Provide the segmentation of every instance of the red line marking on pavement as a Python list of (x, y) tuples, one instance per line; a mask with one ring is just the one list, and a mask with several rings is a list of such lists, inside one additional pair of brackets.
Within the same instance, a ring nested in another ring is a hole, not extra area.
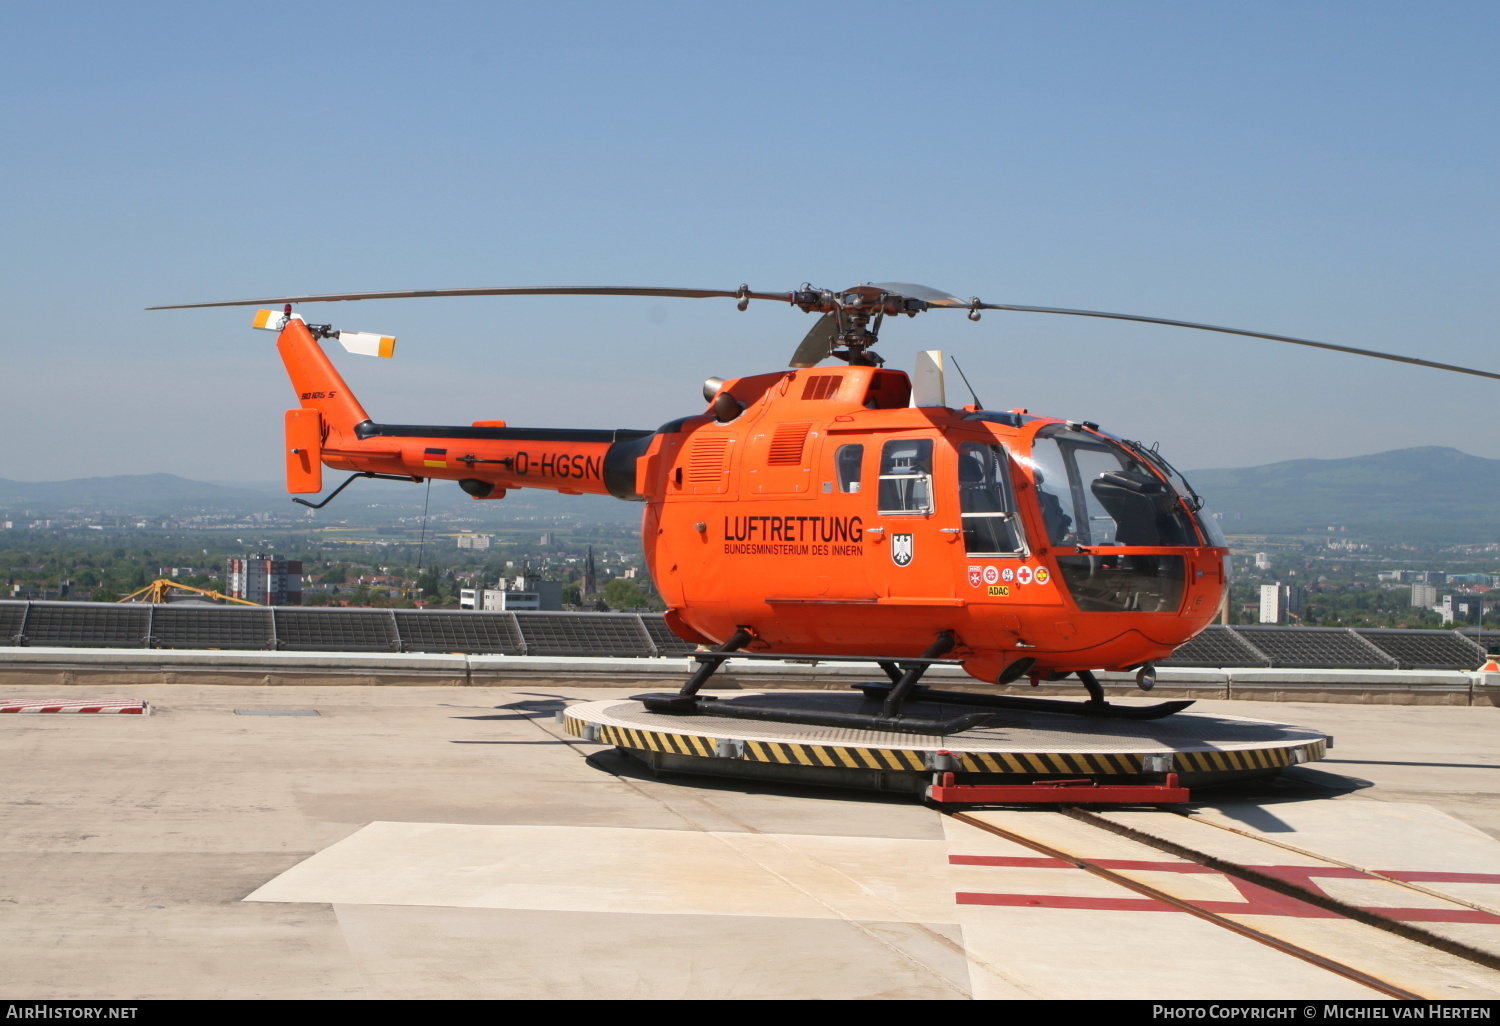
[(1061, 859), (1045, 857), (1010, 857), (949, 855), (949, 864), (968, 865), (999, 866), (1021, 868), (1074, 868), (1072, 864)]
[[(1090, 859), (1088, 863), (1103, 869), (1216, 875), (1228, 881), (1242, 896), (1244, 901), (1197, 900), (1183, 899), (1187, 903), (1208, 912), (1302, 918), (1340, 918), (1336, 913), (1196, 863), (1114, 859)], [(1026, 894), (958, 892), (956, 903), (1021, 907), (1041, 907), (1097, 910), (1176, 911), (1172, 906), (1150, 899), (1100, 898)], [(1500, 916), (1469, 908), (1420, 908), (1361, 906), (1364, 910), (1397, 921), (1500, 924)], [(1318, 893), (1327, 894), (1314, 882), (1314, 877), (1377, 879), (1368, 874), (1344, 867), (1292, 866), (1249, 866), (1245, 867), (1303, 886)], [(950, 864), (1018, 868), (1077, 868), (1070, 862), (1053, 858), (950, 855)], [(1463, 882), (1500, 882), (1500, 874), (1431, 873), (1414, 871), (1402, 873), (1384, 873), (1394, 879)]]
[(1456, 882), (1500, 884), (1500, 874), (1415, 871), (1381, 871), (1382, 875), (1406, 882)]
[(1060, 908), (1086, 910), (1159, 911), (1165, 912), (1180, 911), (1172, 906), (1154, 899), (1144, 898), (1109, 898), (984, 893), (978, 892), (959, 892), (956, 896), (957, 903), (963, 905), (985, 905), (998, 906)]

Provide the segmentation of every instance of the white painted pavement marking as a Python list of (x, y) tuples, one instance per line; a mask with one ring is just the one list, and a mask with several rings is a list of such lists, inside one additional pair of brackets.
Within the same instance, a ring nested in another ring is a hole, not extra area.
[[(1142, 912), (1140, 895), (1079, 869), (1048, 866), (1037, 852), (945, 816), (946, 841), (836, 836), (677, 831), (611, 827), (373, 823), (268, 882), (245, 900), (629, 914), (725, 916), (961, 925), (974, 997), (1203, 998), (1369, 998), (1376, 992), (1308, 963), (1179, 911)], [(1173, 861), (1166, 855), (1047, 812), (998, 813), (1013, 828), (1063, 846), (1080, 830), (1093, 857)], [(1237, 901), (1240, 892), (1217, 874), (1143, 870), (1136, 875), (1187, 900)], [(1030, 895), (1076, 900), (1085, 907), (1029, 907), (1015, 898)], [(1322, 922), (1305, 924), (1320, 950), (1341, 939)], [(958, 894), (1002, 894), (1009, 905), (957, 904)], [(1000, 859), (1000, 865), (952, 864), (952, 857)], [(1276, 925), (1255, 915), (1257, 929)]]
[(573, 911), (762, 916), (908, 922), (953, 922), (953, 892), (943, 871), (945, 852), (942, 841), (680, 831), (578, 826), (492, 826), (375, 822), (306, 860), (255, 891), (245, 900), (358, 904), (425, 905)]

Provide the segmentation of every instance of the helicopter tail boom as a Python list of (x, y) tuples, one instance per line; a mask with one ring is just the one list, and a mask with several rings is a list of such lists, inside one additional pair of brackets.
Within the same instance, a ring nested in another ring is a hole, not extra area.
[(297, 317), (288, 317), (278, 337), (278, 349), (301, 407), (285, 413), (287, 492), (303, 495), (322, 491), (322, 466), (373, 476), (457, 481), (466, 493), (477, 499), (502, 499), (510, 488), (531, 487), (573, 494), (606, 494), (625, 499), (637, 499), (636, 460), (648, 450), (654, 431), (510, 428), (502, 421), (480, 421), (467, 426), (401, 425), (377, 423), (370, 418), (326, 355), (312, 329)]

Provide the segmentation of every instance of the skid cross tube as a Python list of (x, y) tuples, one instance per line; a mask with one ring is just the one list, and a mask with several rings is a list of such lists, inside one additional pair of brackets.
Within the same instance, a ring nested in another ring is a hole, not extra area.
[[(1146, 706), (1118, 705), (1091, 701), (1079, 702), (1062, 699), (1048, 699), (937, 690), (919, 685), (908, 701), (912, 703), (924, 702), (997, 709), (1055, 713), (1095, 718), (1144, 720), (1157, 719), (1176, 713), (1194, 704), (1194, 700), (1174, 700)], [(851, 685), (872, 700), (884, 700), (893, 686), (879, 683), (864, 683)]]
[[(955, 641), (952, 631), (942, 631), (923, 654), (922, 661), (907, 665), (904, 674), (894, 684), (886, 698), (882, 711), (882, 717), (889, 719), (898, 715), (901, 706), (908, 698), (929, 665), (928, 660), (939, 658), (954, 647)], [(885, 671), (890, 674), (888, 667)]]
[(657, 696), (634, 696), (652, 711), (685, 713), (745, 720), (860, 730), (884, 731), (902, 734), (929, 736), (946, 736), (960, 733), (987, 724), (995, 714), (982, 711), (969, 711), (941, 720), (935, 720), (902, 716), (891, 718), (869, 714), (792, 708), (762, 700), (753, 705), (738, 701), (721, 701), (711, 696), (694, 699), (695, 705), (690, 708), (672, 707), (671, 702), (660, 702)]
[(752, 636), (749, 631), (742, 627), (712, 653), (699, 655), (700, 665), (693, 675), (683, 686), (679, 693), (680, 697), (688, 698), (695, 695), (702, 686), (723, 664), (728, 654), (740, 649), (751, 640)]
[(1076, 674), (1085, 687), (1089, 695), (1089, 703), (1098, 706), (1107, 705), (1102, 686), (1091, 670), (1081, 670)]

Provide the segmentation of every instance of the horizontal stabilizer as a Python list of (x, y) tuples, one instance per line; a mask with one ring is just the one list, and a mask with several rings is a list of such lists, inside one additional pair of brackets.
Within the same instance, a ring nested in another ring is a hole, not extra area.
[(293, 494), (310, 494), (322, 491), (322, 458), (323, 424), (319, 410), (302, 408), (287, 411), (285, 415), (286, 465), (287, 491)]

